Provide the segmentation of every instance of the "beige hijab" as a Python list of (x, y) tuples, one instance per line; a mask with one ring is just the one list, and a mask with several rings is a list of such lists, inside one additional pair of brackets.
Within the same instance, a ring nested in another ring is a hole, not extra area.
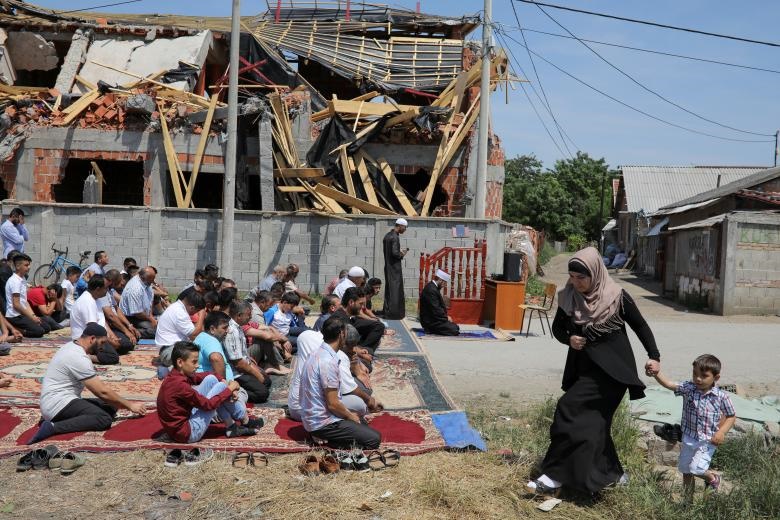
[(578, 292), (569, 281), (559, 293), (559, 305), (567, 315), (571, 316), (576, 324), (583, 325), (585, 330), (597, 333), (605, 333), (622, 327), (623, 323), (619, 315), (622, 299), (622, 289), (609, 275), (599, 252), (593, 247), (587, 247), (574, 254), (568, 265), (575, 263), (580, 267), (584, 267), (591, 274), (592, 284), (590, 290), (585, 293)]

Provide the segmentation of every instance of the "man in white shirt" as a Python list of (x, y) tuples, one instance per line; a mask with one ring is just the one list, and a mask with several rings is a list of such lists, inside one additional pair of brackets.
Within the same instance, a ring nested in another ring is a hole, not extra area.
[[(193, 341), (203, 330), (205, 312), (201, 312), (205, 307), (205, 302), (202, 295), (192, 287), (182, 293), (177, 301), (170, 305), (160, 316), (155, 335), (155, 343), (159, 349), (160, 365), (168, 368), (171, 364), (171, 353), (176, 341)], [(199, 312), (198, 323), (193, 323), (191, 316)]]
[(150, 265), (139, 270), (138, 274), (131, 279), (124, 288), (120, 302), (120, 308), (129, 321), (133, 324), (140, 333), (142, 338), (153, 339), (156, 331), (157, 321), (153, 315), (152, 305), (154, 297), (153, 286), (157, 272)]
[(109, 257), (106, 252), (101, 250), (102, 251), (97, 251), (94, 255), (94, 262), (84, 270), (82, 274), (82, 279), (89, 271), (92, 275), (96, 274), (105, 275), (105, 267), (109, 262)]
[[(72, 309), (70, 320), (72, 341), (80, 338), (89, 323), (96, 323), (107, 330), (107, 336), (117, 337), (107, 329), (105, 315), (97, 302), (106, 296), (109, 286), (105, 279), (102, 275), (95, 275), (89, 280), (87, 288), (76, 301)], [(93, 362), (100, 364), (119, 364), (119, 356), (115, 348), (106, 341), (101, 341), (94, 350)]]
[(27, 301), (27, 282), (25, 278), (30, 269), (31, 258), (25, 254), (21, 253), (13, 258), (14, 273), (7, 281), (5, 289), (6, 308), (5, 315), (9, 323), (21, 331), (24, 336), (30, 338), (39, 338), (50, 331), (50, 327), (38, 317), (34, 313)]
[(288, 392), (288, 414), (293, 420), (300, 421), (301, 417), (300, 392), (300, 384), (305, 362), (311, 354), (323, 344), (323, 336), (320, 332), (312, 330), (302, 332), (298, 339), (298, 348), (294, 364), (292, 378), (291, 376)]
[[(358, 346), (360, 341), (360, 334), (354, 326), (347, 324), (344, 348), (339, 350), (336, 354), (339, 359), (340, 381), (340, 388), (341, 400), (345, 407), (362, 418), (369, 412), (377, 412), (383, 410), (383, 405), (374, 398), (367, 387), (354, 378), (351, 368), (354, 347)], [(357, 358), (355, 363), (362, 363)]]
[(140, 334), (123, 314), (119, 308), (119, 294), (117, 290), (121, 290), (125, 283), (123, 278), (118, 270), (114, 269), (109, 269), (104, 276), (109, 288), (107, 294), (102, 298), (96, 302), (98, 307), (103, 313), (110, 331), (116, 336), (116, 340), (111, 341), (111, 344), (121, 356), (132, 351), (135, 347), (140, 336)]
[(342, 280), (336, 287), (333, 294), (334, 294), (341, 300), (346, 290), (353, 287), (358, 287), (362, 285), (365, 275), (365, 271), (360, 266), (353, 266), (348, 272), (347, 277)]
[(29, 241), (29, 234), (24, 224), (25, 214), (20, 208), (14, 208), (10, 213), (8, 218), (0, 227), (0, 235), (3, 240), (3, 258), (7, 258), (9, 252), (15, 250), (24, 253), (24, 242)]
[[(108, 386), (98, 377), (91, 360), (96, 348), (106, 339), (107, 330), (96, 323), (88, 323), (84, 329), (80, 337), (60, 348), (49, 363), (42, 383), (40, 403), (41, 413), (43, 419), (37, 431), (28, 444), (34, 444), (54, 435), (73, 432), (92, 431), (102, 431), (110, 428), (118, 408), (124, 408), (142, 417), (146, 411), (144, 403), (131, 402), (123, 398)], [(80, 398), (85, 386), (96, 398)]]

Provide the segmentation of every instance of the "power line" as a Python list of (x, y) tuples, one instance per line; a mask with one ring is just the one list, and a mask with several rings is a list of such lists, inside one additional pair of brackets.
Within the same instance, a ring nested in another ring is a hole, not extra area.
[[(557, 119), (554, 115), (551, 105), (547, 96), (532, 56), (530, 52), (527, 53), (532, 66), (538, 84), (544, 98), (544, 101), (549, 111), (553, 121), (557, 129), (563, 144), (569, 154), (570, 158), (572, 156), (571, 152), (563, 136), (560, 125), (558, 123)], [(520, 22), (513, 2), (510, 0), (510, 4), (514, 13), (516, 19), (519, 27)], [(521, 35), (528, 51), (528, 43), (521, 28)]]
[[(566, 155), (563, 150), (557, 142), (553, 136), (544, 120), (537, 109), (533, 101), (525, 88), (525, 86), (521, 81), (520, 85), (531, 107), (553, 143), (560, 153), (562, 157)], [(538, 94), (534, 88), (534, 91), (541, 100)], [(514, 68), (511, 63), (509, 64)], [(533, 87), (532, 84), (528, 84)]]
[(652, 94), (667, 103), (695, 117), (705, 121), (737, 132), (765, 137), (772, 137), (775, 135), (740, 129), (714, 120), (701, 115), (673, 101), (654, 90), (648, 87), (613, 63), (605, 58), (589, 45), (580, 39), (548, 13), (541, 6), (537, 4), (538, 9), (557, 25), (594, 54), (601, 60), (622, 75), (630, 80), (644, 90)]
[[(514, 64), (510, 62), (510, 65), (514, 70), (516, 66), (525, 78), (530, 76), (526, 73), (519, 61), (506, 41), (500, 31), (496, 30), (496, 35), (500, 38), (510, 57)], [(524, 83), (521, 82), (520, 85), (524, 92), (532, 108), (556, 147), (560, 152), (562, 156), (566, 155), (553, 137), (544, 120), (538, 112), (532, 100), (526, 91)], [(528, 85), (530, 87), (543, 107), (547, 110), (552, 118), (552, 114), (549, 107), (547, 107), (538, 91), (530, 81)], [(562, 133), (576, 149), (580, 149), (574, 142), (562, 126), (559, 127)]]
[(101, 5), (78, 9), (73, 10), (61, 11), (52, 11), (58, 15), (79, 12), (87, 11), (91, 11), (95, 9), (110, 7), (127, 4), (140, 2), (143, 0), (126, 0), (124, 1), (120, 1), (108, 4)]
[(634, 23), (652, 26), (667, 29), (675, 30), (719, 38), (734, 40), (738, 41), (775, 47), (780, 47), (780, 43), (770, 42), (728, 35), (664, 24), (648, 21), (617, 16), (601, 13), (534, 1), (535, 0), (513, 0), (520, 2), (537, 5), (568, 11)]
[[(647, 117), (673, 127), (696, 134), (727, 141), (749, 143), (765, 143), (774, 142), (774, 140), (754, 140), (724, 137), (683, 126), (653, 115), (629, 104), (597, 88), (576, 76), (563, 69), (554, 63), (532, 50), (530, 52), (554, 68), (578, 82), (613, 101), (631, 110), (641, 114)], [(521, 42), (507, 34), (506, 31), (501, 31), (504, 36), (519, 45), (524, 46)]]
[(574, 37), (562, 34), (532, 29), (525, 27), (514, 27), (510, 26), (511, 28), (523, 31), (568, 39), (579, 39), (585, 42), (624, 49), (671, 57), (684, 59), (732, 67), (771, 73), (780, 74), (780, 70), (770, 69), (721, 61), (698, 57), (666, 52), (650, 49), (630, 46), (613, 43)]

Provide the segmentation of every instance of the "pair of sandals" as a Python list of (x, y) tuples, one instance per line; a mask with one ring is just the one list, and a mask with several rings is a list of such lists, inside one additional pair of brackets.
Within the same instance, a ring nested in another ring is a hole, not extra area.
[(71, 474), (86, 463), (86, 458), (78, 454), (71, 452), (61, 452), (56, 445), (48, 445), (48, 446), (30, 451), (21, 457), (16, 464), (16, 471), (19, 472), (27, 471), (31, 469), (37, 470), (44, 469), (58, 470), (63, 475), (67, 475)]
[(335, 453), (335, 457), (339, 462), (341, 470), (349, 470), (361, 472), (376, 471), (398, 466), (401, 455), (399, 451), (394, 449), (386, 449), (384, 450), (373, 450), (366, 453), (360, 450), (346, 451), (340, 451)]
[(259, 461), (264, 466), (269, 466), (269, 456), (264, 452), (258, 451), (256, 452), (238, 452), (232, 457), (231, 466), (240, 468), (255, 467)]

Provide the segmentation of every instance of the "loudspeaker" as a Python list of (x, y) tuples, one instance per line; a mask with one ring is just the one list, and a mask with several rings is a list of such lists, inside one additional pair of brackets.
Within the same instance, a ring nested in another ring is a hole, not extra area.
[(513, 282), (517, 282), (521, 281), (521, 265), (522, 261), (520, 253), (509, 252), (505, 252), (503, 266), (505, 281)]

